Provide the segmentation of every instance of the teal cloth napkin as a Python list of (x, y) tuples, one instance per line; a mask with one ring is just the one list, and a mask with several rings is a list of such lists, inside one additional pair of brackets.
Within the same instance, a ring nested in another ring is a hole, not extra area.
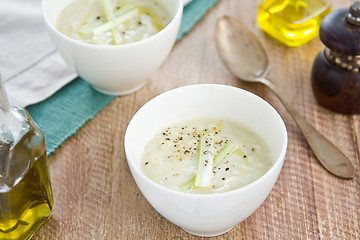
[[(94, 117), (98, 113), (116, 97), (100, 93), (95, 90), (86, 82), (79, 77), (61, 89), (48, 99), (40, 103), (28, 107), (26, 108), (44, 133), (48, 156), (50, 155), (59, 147), (64, 143), (64, 141), (73, 135), (88, 121)], [(194, 26), (218, 0), (194, 0), (184, 8), (182, 23), (177, 37), (177, 41), (179, 40), (194, 27)]]

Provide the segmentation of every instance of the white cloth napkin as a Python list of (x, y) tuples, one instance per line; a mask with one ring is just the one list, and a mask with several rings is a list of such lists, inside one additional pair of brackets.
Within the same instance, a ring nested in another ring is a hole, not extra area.
[[(65, 85), (77, 77), (76, 73), (69, 69), (56, 50), (47, 32), (42, 18), (41, 9), (41, 0), (1, 0), (0, 13), (1, 18), (0, 25), (0, 73), (2, 77), (9, 100), (12, 105), (23, 107), (40, 102), (49, 97)], [(185, 5), (192, 1), (190, 0), (183, 0)]]
[(40, 0), (1, 0), (0, 13), (1, 18), (0, 25), (0, 71), (10, 103), (13, 105), (24, 107), (41, 101), (47, 98), (76, 77), (76, 74), (69, 69), (56, 51), (45, 28), (41, 13)]
[(183, 0), (183, 2), (184, 6), (191, 2), (193, 0)]

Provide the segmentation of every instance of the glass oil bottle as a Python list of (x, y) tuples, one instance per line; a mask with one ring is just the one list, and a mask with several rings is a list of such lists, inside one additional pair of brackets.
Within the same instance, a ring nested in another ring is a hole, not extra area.
[(322, 20), (331, 10), (331, 6), (324, 0), (262, 0), (259, 5), (258, 12), (258, 18), (257, 16), (258, 23), (263, 31), (289, 47), (296, 47), (306, 43), (319, 35), (319, 27)]
[(30, 239), (52, 214), (53, 204), (53, 199), (49, 173), (47, 165), (47, 159), (44, 139), (44, 135), (25, 109), (13, 107), (9, 105), (0, 79), (0, 240)]

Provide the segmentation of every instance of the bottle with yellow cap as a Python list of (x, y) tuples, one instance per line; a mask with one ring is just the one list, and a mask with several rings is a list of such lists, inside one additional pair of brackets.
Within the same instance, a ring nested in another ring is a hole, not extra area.
[(325, 1), (327, 0), (262, 0), (259, 4), (257, 21), (262, 30), (285, 45), (292, 47), (296, 47), (306, 43), (315, 37), (319, 35), (319, 27), (322, 20), (331, 10), (331, 5)]

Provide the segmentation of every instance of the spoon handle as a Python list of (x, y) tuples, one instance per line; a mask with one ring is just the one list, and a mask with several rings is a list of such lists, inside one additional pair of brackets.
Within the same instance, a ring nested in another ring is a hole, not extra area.
[(305, 137), (310, 147), (317, 158), (322, 165), (331, 173), (339, 177), (346, 178), (350, 179), (354, 177), (354, 169), (352, 164), (348, 158), (333, 144), (328, 140), (319, 132), (288, 102), (284, 99), (277, 89), (271, 82), (266, 79), (259, 79), (259, 81), (270, 88), (285, 106), (295, 121)]

